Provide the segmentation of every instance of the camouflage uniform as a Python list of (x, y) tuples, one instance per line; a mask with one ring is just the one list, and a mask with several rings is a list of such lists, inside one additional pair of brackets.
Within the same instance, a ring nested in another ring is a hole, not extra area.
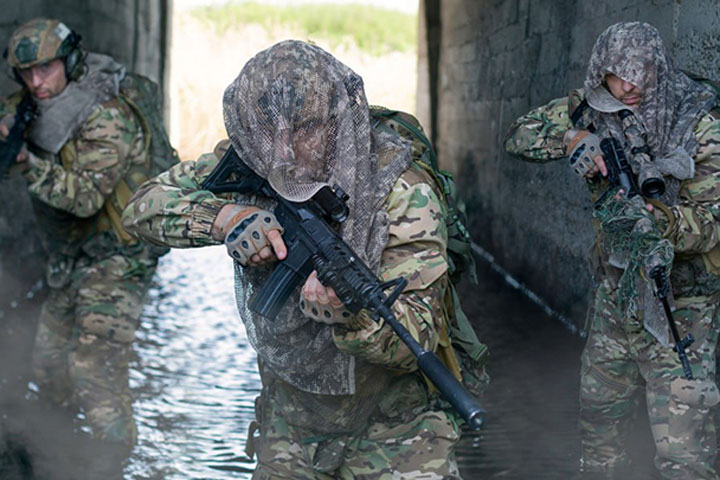
[[(256, 402), (256, 422), (252, 424), (247, 450), (258, 455), (258, 467), (253, 478), (348, 478), (386, 479), (397, 478), (459, 478), (453, 451), (459, 436), (458, 421), (452, 413), (436, 406), (437, 393), (431, 393), (419, 372), (413, 355), (392, 331), (362, 313), (341, 326), (332, 326), (335, 347), (365, 361), (367, 366), (357, 370), (357, 394), (337, 397), (304, 393), (282, 380), (259, 358), (263, 390)], [(436, 351), (442, 359), (449, 352), (448, 323), (452, 317), (446, 304), (449, 293), (446, 254), (445, 208), (428, 174), (414, 163), (397, 181), (387, 201), (390, 222), (389, 239), (382, 256), (380, 275), (387, 280), (404, 274), (410, 283), (393, 307), (398, 319), (426, 349)], [(149, 240), (180, 248), (216, 244), (209, 232), (220, 207), (233, 200), (214, 196), (198, 187), (217, 163), (217, 156), (208, 154), (193, 162), (184, 162), (142, 187), (126, 209), (123, 218), (127, 229)], [(368, 420), (341, 433), (328, 433), (334, 424), (353, 416), (354, 411), (372, 410)]]
[[(158, 250), (153, 251), (118, 228), (122, 199), (129, 199), (127, 176), (145, 168), (148, 161), (146, 138), (140, 121), (130, 106), (119, 97), (115, 97), (97, 104), (57, 153), (50, 153), (29, 140), (30, 161), (24, 173), (35, 211), (42, 242), (48, 256), (46, 275), (50, 291), (41, 311), (33, 355), (33, 368), (41, 397), (64, 407), (78, 406), (82, 408), (96, 438), (120, 447), (125, 456), (137, 439), (128, 380), (129, 356), (144, 298), (157, 263)], [(24, 92), (19, 92), (0, 102), (0, 118), (13, 113)], [(41, 33), (48, 23), (55, 26), (59, 22), (41, 19), (28, 22), (25, 30), (37, 28)]]
[[(678, 203), (670, 208), (672, 216), (666, 236), (674, 244), (675, 254), (671, 278), (677, 309), (674, 314), (681, 336), (691, 332), (696, 341), (689, 349), (688, 354), (695, 380), (685, 380), (676, 352), (659, 344), (642, 326), (642, 319), (635, 316), (627, 317), (618, 305), (617, 279), (620, 272), (603, 260), (597, 273), (600, 285), (597, 291), (586, 344), (582, 358), (581, 385), (581, 425), (584, 469), (591, 471), (600, 467), (613, 469), (626, 463), (625, 440), (636, 400), (634, 393), (644, 387), (652, 431), (657, 450), (656, 465), (666, 478), (719, 478), (712, 466), (716, 448), (715, 431), (709, 412), (720, 400), (715, 380), (715, 359), (719, 322), (718, 302), (720, 289), (716, 258), (719, 249), (716, 216), (720, 210), (720, 152), (717, 146), (720, 139), (720, 121), (715, 111), (702, 117), (694, 130), (699, 147), (695, 157), (695, 177), (682, 183)], [(562, 135), (572, 127), (568, 110), (569, 98), (558, 98), (516, 120), (506, 135), (505, 150), (529, 161), (543, 163), (566, 158)], [(587, 182), (594, 195), (606, 187), (606, 183)], [(657, 213), (662, 226), (668, 226), (666, 215)]]

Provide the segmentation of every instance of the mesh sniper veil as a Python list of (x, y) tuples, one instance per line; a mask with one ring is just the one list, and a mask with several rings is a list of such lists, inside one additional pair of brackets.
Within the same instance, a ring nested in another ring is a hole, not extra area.
[[(666, 172), (685, 171), (694, 172), (694, 156), (698, 147), (694, 129), (701, 117), (715, 106), (717, 99), (711, 88), (692, 79), (675, 67), (663, 44), (658, 31), (651, 25), (641, 22), (621, 22), (608, 27), (598, 38), (593, 48), (587, 71), (584, 85), (588, 101), (593, 108), (588, 111), (600, 137), (612, 136), (624, 142), (625, 151), (630, 151), (620, 118), (615, 111), (631, 109), (655, 160), (667, 164)], [(612, 74), (642, 89), (642, 101), (634, 108), (626, 106), (613, 97), (604, 86), (604, 80), (607, 74)], [(668, 174), (665, 179), (668, 189), (662, 200), (669, 205), (676, 204), (681, 179)], [(633, 163), (633, 155), (628, 155), (629, 162)]]
[[(291, 200), (305, 200), (322, 185), (339, 185), (348, 195), (349, 218), (342, 224), (340, 233), (345, 241), (376, 272), (388, 237), (388, 219), (385, 202), (395, 182), (411, 162), (409, 146), (401, 138), (371, 129), (368, 106), (361, 77), (318, 46), (292, 40), (279, 43), (252, 58), (224, 93), (223, 106), (226, 131), (236, 151), (257, 174), (267, 179), (278, 193)], [(242, 269), (236, 262), (236, 296), (240, 315), (246, 326), (248, 336), (262, 361), (279, 377), (301, 390), (312, 393), (341, 395), (354, 393), (354, 358), (337, 350), (332, 339), (332, 327), (312, 321), (303, 316), (298, 306), (299, 290), (293, 294), (276, 319), (268, 320), (254, 314), (248, 310), (249, 301), (267, 279), (271, 267)], [(261, 200), (258, 205), (267, 209), (271, 206)]]

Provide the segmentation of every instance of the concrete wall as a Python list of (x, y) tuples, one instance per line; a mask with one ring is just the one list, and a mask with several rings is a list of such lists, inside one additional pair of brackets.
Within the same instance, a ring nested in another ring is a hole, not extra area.
[(526, 164), (503, 153), (502, 136), (511, 122), (526, 111), (581, 85), (592, 46), (599, 33), (616, 21), (641, 20), (656, 25), (679, 66), (720, 79), (720, 11), (715, 0), (639, 0), (421, 0), (421, 26), (420, 79), (436, 70), (437, 79), (420, 82), (418, 111), (423, 122), (432, 127), (441, 164), (456, 173), (461, 193), (468, 203), (471, 229), (477, 242), (495, 256), (498, 262), (553, 306), (580, 326), (583, 322), (591, 283), (584, 258), (593, 238), (588, 194), (582, 183), (564, 164), (538, 165)]
[[(131, 70), (147, 75), (162, 84), (166, 84), (168, 32), (171, 0), (117, 0), (107, 1), (77, 0), (0, 0), (2, 15), (0, 22), (0, 44), (4, 50), (11, 32), (19, 25), (31, 18), (41, 16), (59, 18), (82, 35), (84, 45), (90, 50), (110, 54), (123, 63)], [(0, 190), (0, 286), (0, 321), (9, 303), (27, 290), (37, 280), (41, 267), (41, 254), (33, 234), (33, 220), (23, 182), (19, 179), (5, 179)], [(0, 73), (0, 95), (5, 95), (19, 88), (8, 76)], [(6, 72), (6, 63), (0, 59), (2, 72)]]

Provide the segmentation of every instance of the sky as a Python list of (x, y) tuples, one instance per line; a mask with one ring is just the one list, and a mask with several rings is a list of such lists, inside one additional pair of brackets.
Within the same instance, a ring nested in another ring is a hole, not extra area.
[[(389, 9), (402, 11), (408, 13), (414, 13), (418, 10), (419, 0), (253, 0), (257, 3), (280, 5), (289, 5), (307, 3), (334, 3), (338, 4), (349, 3), (373, 5), (383, 7)], [(201, 5), (234, 3), (241, 3), (242, 0), (174, 0), (173, 4), (176, 9), (185, 9)]]

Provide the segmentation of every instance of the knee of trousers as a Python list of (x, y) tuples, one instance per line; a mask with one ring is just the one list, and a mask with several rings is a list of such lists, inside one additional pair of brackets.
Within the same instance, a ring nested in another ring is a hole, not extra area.
[(634, 396), (639, 386), (615, 377), (610, 376), (596, 368), (587, 367), (582, 370), (580, 390), (580, 401), (584, 417), (589, 419), (594, 417), (621, 418), (632, 414), (634, 410)]
[[(711, 410), (720, 403), (720, 393), (714, 379), (699, 379), (689, 380), (683, 377), (677, 377), (670, 382), (670, 395), (657, 394), (648, 396), (652, 428), (655, 439), (658, 455), (665, 458), (683, 460), (683, 462), (699, 456), (706, 456), (705, 451), (715, 445), (713, 418)], [(668, 419), (666, 422), (656, 422), (652, 417)]]

